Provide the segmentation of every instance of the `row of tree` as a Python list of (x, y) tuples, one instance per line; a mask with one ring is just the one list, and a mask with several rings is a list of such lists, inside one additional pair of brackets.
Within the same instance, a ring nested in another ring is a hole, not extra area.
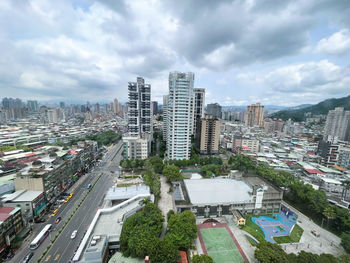
[(147, 255), (149, 255), (152, 262), (157, 263), (161, 263), (166, 262), (171, 263), (175, 263), (179, 257), (179, 250), (187, 250), (192, 246), (192, 241), (197, 235), (196, 221), (195, 217), (191, 211), (186, 211), (180, 214), (169, 213), (168, 230), (163, 239), (159, 238), (162, 231), (162, 226), (164, 219), (159, 208), (154, 204), (146, 200), (146, 204), (144, 208), (141, 212), (135, 214), (126, 220), (123, 227), (120, 239), (121, 249), (124, 256), (143, 258)]
[(162, 159), (161, 159), (157, 157), (153, 157), (153, 158), (147, 160), (143, 160), (144, 162), (145, 171), (142, 174), (145, 184), (149, 186), (150, 188), (151, 193), (155, 196), (155, 203), (157, 203), (160, 197), (161, 189), (160, 175), (159, 174), (162, 170), (164, 165)]
[(174, 165), (181, 168), (185, 168), (191, 166), (199, 165), (202, 166), (210, 164), (221, 165), (223, 164), (223, 162), (221, 158), (212, 156), (208, 157), (198, 157), (198, 155), (194, 154), (192, 154), (190, 159), (188, 160), (183, 159), (181, 160), (168, 160), (165, 162), (169, 165)]
[(33, 148), (23, 145), (17, 144), (19, 145), (13, 146), (0, 146), (0, 152), (7, 152), (17, 150), (23, 150), (24, 152), (28, 152), (33, 150)]
[(314, 189), (311, 185), (305, 184), (288, 172), (275, 170), (267, 165), (262, 163), (255, 164), (248, 156), (241, 155), (237, 155), (229, 159), (229, 164), (231, 168), (239, 170), (243, 172), (254, 172), (273, 184), (278, 187), (285, 189), (284, 198), (304, 213), (312, 218), (319, 223), (322, 218), (327, 219), (327, 227), (333, 232), (337, 234), (343, 233), (340, 236), (342, 241), (342, 245), (346, 251), (350, 253), (350, 212), (346, 209), (331, 205), (327, 201), (327, 196), (323, 191)]
[(274, 244), (267, 242), (262, 242), (257, 245), (255, 252), (255, 258), (261, 263), (349, 263), (350, 259), (349, 255), (345, 254), (338, 257), (336, 257), (331, 254), (323, 254), (319, 255), (302, 251), (297, 255), (293, 253), (287, 254), (278, 244)]

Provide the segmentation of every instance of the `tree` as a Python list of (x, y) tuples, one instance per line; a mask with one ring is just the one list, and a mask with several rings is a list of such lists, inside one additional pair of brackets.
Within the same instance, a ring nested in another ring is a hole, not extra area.
[(251, 170), (255, 169), (255, 165), (251, 159), (250, 158), (250, 157), (240, 154), (233, 157), (231, 156), (228, 162), (229, 165), (231, 165), (232, 169), (235, 169), (243, 172), (246, 173), (250, 170)]
[(165, 263), (163, 262), (172, 263), (176, 263), (179, 257), (180, 256), (177, 248), (170, 240), (164, 239), (162, 240), (156, 239), (150, 251), (150, 258), (152, 263)]
[(174, 214), (169, 218), (168, 225), (168, 231), (166, 234), (165, 239), (168, 239), (176, 245), (178, 249), (186, 250), (190, 248), (192, 244), (193, 239), (197, 237), (196, 219), (194, 215), (191, 211), (187, 210), (179, 214)]
[(157, 157), (153, 157), (149, 160), (153, 167), (155, 172), (158, 173), (162, 173), (162, 171), (164, 167), (163, 160), (161, 158)]
[(194, 255), (192, 259), (192, 263), (214, 263), (213, 259), (209, 256), (204, 254), (200, 255)]
[(327, 228), (329, 225), (329, 219), (333, 219), (337, 216), (336, 215), (334, 208), (328, 205), (329, 206), (326, 206), (322, 214), (327, 218)]
[(173, 165), (166, 165), (162, 171), (163, 175), (167, 177), (168, 182), (170, 182), (181, 179), (182, 177), (180, 170), (177, 166)]
[(175, 214), (175, 213), (172, 209), (168, 211), (167, 214), (167, 220), (169, 220), (171, 216)]
[(341, 198), (344, 199), (347, 195), (347, 191), (349, 190), (350, 186), (350, 180), (346, 180), (342, 181), (342, 183), (343, 189)]
[(255, 251), (255, 257), (259, 262), (264, 263), (288, 263), (288, 256), (286, 252), (278, 245), (267, 242), (260, 242), (257, 246), (256, 250)]
[(123, 254), (125, 256), (143, 257), (151, 250), (154, 243), (158, 238), (162, 230), (162, 226), (164, 219), (159, 208), (155, 204), (148, 202), (145, 206), (142, 211), (133, 215), (124, 222), (120, 238), (120, 243)]
[(316, 254), (311, 254), (313, 253), (306, 252), (302, 250), (298, 255), (297, 262), (304, 263), (318, 263), (319, 261), (320, 256)]
[[(339, 259), (334, 256), (331, 254), (324, 254), (324, 253), (319, 256), (319, 261), (317, 262), (322, 263), (339, 263), (340, 259), (340, 256)], [(341, 262), (343, 262), (342, 260)]]
[(341, 244), (347, 253), (350, 253), (350, 234), (349, 232), (345, 232), (341, 234)]

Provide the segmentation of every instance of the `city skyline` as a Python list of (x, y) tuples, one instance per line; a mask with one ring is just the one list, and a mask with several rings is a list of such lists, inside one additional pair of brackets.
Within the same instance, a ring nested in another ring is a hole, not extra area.
[(0, 30), (1, 48), (6, 51), (0, 63), (0, 92), (3, 97), (12, 97), (29, 100), (48, 101), (65, 101), (80, 98), (77, 102), (92, 101), (107, 101), (113, 96), (123, 102), (127, 101), (127, 84), (129, 80), (141, 76), (147, 79), (153, 88), (152, 100), (160, 102), (167, 91), (167, 77), (170, 71), (192, 72), (196, 73), (196, 88), (206, 88), (206, 103), (218, 103), (223, 106), (234, 105), (248, 105), (259, 101), (264, 105), (293, 106), (306, 103), (314, 104), (326, 98), (337, 98), (349, 95), (350, 74), (348, 61), (350, 56), (350, 25), (346, 16), (350, 9), (350, 2), (340, 1), (336, 4), (332, 1), (285, 1), (274, 5), (272, 11), (272, 1), (212, 2), (189, 2), (179, 6), (173, 1), (119, 1), (115, 3), (108, 1), (61, 1), (57, 3), (33, 0), (20, 2), (2, 1), (0, 15), (3, 22)]

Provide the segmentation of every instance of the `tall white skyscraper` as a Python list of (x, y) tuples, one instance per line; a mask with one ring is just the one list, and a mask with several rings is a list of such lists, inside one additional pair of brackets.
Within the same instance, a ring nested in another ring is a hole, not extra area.
[(190, 159), (191, 143), (191, 136), (193, 129), (194, 107), (194, 73), (188, 72), (189, 73), (174, 72), (169, 73), (169, 93), (167, 101), (166, 121), (167, 133), (166, 131), (167, 153), (168, 159)]
[(128, 82), (128, 99), (129, 97), (128, 106), (128, 127), (129, 135), (133, 137), (142, 137), (144, 133), (152, 133), (151, 104), (151, 84), (145, 84), (144, 79), (138, 76), (137, 82)]
[(328, 113), (325, 127), (324, 138), (325, 141), (329, 141), (333, 143), (337, 143), (338, 140), (343, 141), (350, 141), (350, 111), (344, 111), (344, 108), (340, 107), (338, 107), (333, 110), (330, 110)]

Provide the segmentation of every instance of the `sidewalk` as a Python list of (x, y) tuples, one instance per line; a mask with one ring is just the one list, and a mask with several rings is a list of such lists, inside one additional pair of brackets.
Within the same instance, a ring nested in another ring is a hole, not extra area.
[(161, 190), (160, 199), (158, 203), (158, 206), (162, 212), (162, 213), (164, 217), (163, 228), (161, 236), (162, 237), (164, 236), (167, 228), (167, 214), (169, 210), (174, 210), (174, 203), (172, 194), (168, 192), (170, 186), (167, 184), (165, 175), (160, 177), (161, 185)]

